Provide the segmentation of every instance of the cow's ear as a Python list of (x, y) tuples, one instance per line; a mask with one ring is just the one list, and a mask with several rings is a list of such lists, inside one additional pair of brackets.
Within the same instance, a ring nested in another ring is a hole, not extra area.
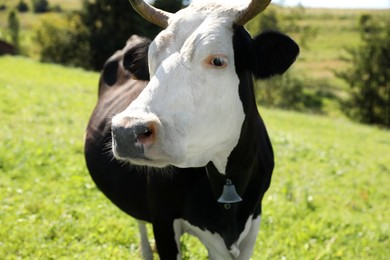
[(149, 80), (150, 76), (149, 77), (148, 62), (148, 49), (150, 42), (149, 40), (145, 40), (140, 43), (128, 49), (124, 55), (123, 60), (123, 67), (131, 73), (133, 77), (139, 80)]
[(291, 38), (286, 35), (272, 31), (262, 33), (254, 38), (251, 42), (251, 47), (250, 49), (253, 54), (253, 59), (251, 64), (253, 73), (256, 78), (264, 79), (275, 75), (282, 74), (294, 63), (299, 53), (299, 47)]
[(113, 59), (115, 60), (108, 61), (104, 66), (102, 74), (102, 80), (109, 86), (111, 86), (115, 84), (117, 80), (118, 70), (119, 63), (118, 59)]

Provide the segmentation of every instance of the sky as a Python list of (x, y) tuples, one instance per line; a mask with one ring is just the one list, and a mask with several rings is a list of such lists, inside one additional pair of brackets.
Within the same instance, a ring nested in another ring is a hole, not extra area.
[(338, 8), (361, 9), (390, 9), (390, 0), (273, 0), (272, 3), (279, 4), (286, 6), (296, 6), (300, 4), (305, 7), (331, 8)]

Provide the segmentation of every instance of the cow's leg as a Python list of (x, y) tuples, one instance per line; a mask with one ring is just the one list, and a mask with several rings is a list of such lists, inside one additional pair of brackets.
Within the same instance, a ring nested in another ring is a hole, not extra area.
[(251, 220), (249, 231), (247, 235), (243, 239), (240, 244), (239, 247), (240, 251), (240, 255), (235, 259), (242, 260), (247, 260), (251, 257), (255, 244), (259, 229), (261, 220), (261, 215), (260, 215)]
[(146, 225), (144, 222), (140, 221), (138, 221), (139, 233), (140, 233), (141, 241), (141, 249), (142, 255), (145, 260), (153, 260), (153, 254), (148, 238), (147, 232)]
[(173, 220), (171, 221), (160, 221), (157, 223), (153, 223), (153, 227), (154, 235), (156, 243), (157, 250), (159, 254), (161, 260), (166, 260), (181, 259), (180, 246), (180, 235), (175, 234), (174, 224)]

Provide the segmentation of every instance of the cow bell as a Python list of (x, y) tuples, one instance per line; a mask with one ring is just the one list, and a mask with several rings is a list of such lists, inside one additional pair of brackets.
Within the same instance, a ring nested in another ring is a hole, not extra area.
[(225, 185), (224, 185), (222, 194), (217, 201), (220, 203), (228, 204), (232, 203), (236, 203), (242, 201), (242, 199), (237, 193), (234, 184), (233, 185), (230, 179), (227, 179)]

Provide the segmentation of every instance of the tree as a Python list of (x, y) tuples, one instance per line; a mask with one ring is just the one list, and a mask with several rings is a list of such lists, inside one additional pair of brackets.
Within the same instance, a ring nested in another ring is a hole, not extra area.
[(270, 30), (274, 30), (279, 31), (281, 30), (279, 20), (278, 14), (277, 12), (274, 8), (270, 8), (268, 11), (268, 12), (262, 14), (262, 15), (259, 19), (260, 27), (261, 31)]
[[(285, 109), (291, 109), (301, 111), (321, 112), (322, 106), (323, 105), (320, 96), (320, 91), (310, 88), (308, 82), (308, 78), (301, 74), (295, 74), (290, 71), (287, 73), (273, 77), (255, 85), (257, 100), (260, 104), (270, 107), (277, 107)], [(302, 6), (298, 8), (291, 9), (287, 12), (281, 12), (281, 7), (271, 6), (257, 19), (260, 31), (265, 31), (269, 30), (276, 31), (280, 31), (289, 35), (294, 35), (294, 39), (298, 41), (300, 47), (307, 48), (309, 40), (316, 37), (317, 29), (310, 25), (300, 25), (299, 21), (305, 19), (305, 10)]]
[(163, 10), (173, 13), (183, 8), (183, 3), (182, 1), (174, 0), (155, 0), (153, 5)]
[(12, 11), (9, 13), (8, 20), (8, 28), (10, 33), (12, 44), (14, 45), (16, 55), (19, 51), (19, 36), (20, 26), (19, 19), (18, 19), (16, 11)]
[[(92, 68), (96, 70), (100, 70), (105, 60), (117, 50), (123, 48), (128, 38), (133, 34), (137, 34), (151, 38), (153, 38), (161, 29), (151, 24), (138, 14), (131, 6), (128, 1), (118, 0), (102, 0), (90, 1), (84, 0), (83, 5), (83, 10), (81, 14), (82, 22), (88, 30), (88, 42), (91, 51), (90, 62)], [(169, 11), (176, 11), (181, 8), (181, 1), (177, 0), (172, 0), (168, 1), (156, 1), (155, 6), (164, 5), (163, 9)]]
[[(58, 22), (43, 21), (36, 29), (36, 35), (35, 39), (41, 49), (41, 59), (46, 61), (59, 62), (63, 64), (81, 66), (88, 69), (101, 70), (104, 63), (116, 50), (122, 49), (125, 45), (127, 40), (131, 35), (136, 34), (152, 38), (162, 29), (147, 21), (136, 12), (131, 6), (128, 1), (118, 0), (94, 0), (96, 1), (83, 0), (83, 5), (82, 10), (77, 13), (71, 14), (67, 17), (68, 25), (63, 22)], [(169, 11), (174, 12), (182, 7), (181, 0), (170, 0), (168, 1), (156, 1), (155, 6)]]
[(34, 12), (37, 13), (43, 13), (49, 11), (49, 4), (48, 0), (32, 0), (33, 8)]
[(24, 0), (20, 0), (17, 5), (16, 8), (20, 13), (26, 12), (30, 9), (29, 8), (27, 4)]
[(307, 24), (301, 25), (300, 21), (304, 20), (306, 15), (305, 13), (306, 11), (303, 6), (299, 6), (296, 8), (290, 9), (289, 12), (279, 12), (280, 8), (271, 6), (268, 10), (259, 17), (260, 29), (261, 31), (270, 30), (274, 30), (289, 34), (290, 35), (294, 35), (294, 37), (302, 48), (309, 48), (309, 42), (317, 36), (318, 29), (311, 25)]
[(348, 114), (362, 122), (370, 124), (378, 124), (390, 127), (390, 28), (390, 18), (385, 21), (373, 18), (371, 15), (363, 15), (360, 19), (360, 33), (363, 44), (357, 48), (347, 50), (351, 56), (347, 60), (353, 65), (349, 69), (336, 75), (347, 82), (351, 88), (351, 99), (347, 102), (346, 107)]
[(89, 57), (89, 48), (86, 37), (87, 33), (85, 28), (80, 21), (80, 16), (76, 14), (69, 14), (65, 17), (51, 14), (40, 18), (40, 20), (35, 29), (35, 37), (33, 38), (40, 48), (40, 57), (41, 61), (58, 63), (62, 64), (87, 68), (90, 68)]

